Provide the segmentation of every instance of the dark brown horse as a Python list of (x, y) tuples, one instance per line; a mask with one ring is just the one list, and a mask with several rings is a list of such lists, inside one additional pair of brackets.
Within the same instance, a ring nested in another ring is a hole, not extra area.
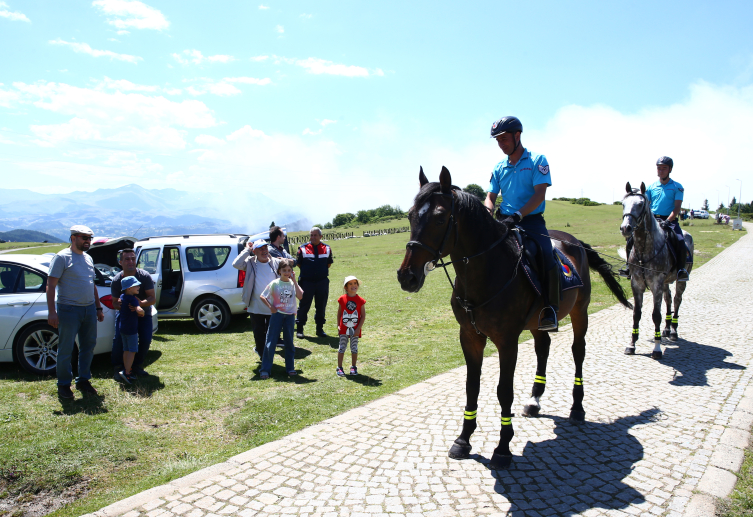
[[(427, 272), (443, 257), (450, 256), (456, 275), (451, 304), (456, 319), (460, 326), (460, 340), (467, 366), (466, 402), (462, 432), (450, 449), (449, 456), (457, 459), (469, 457), (471, 449), (470, 438), (476, 427), (476, 415), (484, 348), (488, 337), (499, 349), (500, 373), (497, 393), (501, 408), (501, 424), (500, 441), (492, 456), (490, 468), (497, 469), (509, 466), (512, 458), (509, 445), (514, 435), (512, 421), (513, 383), (518, 351), (518, 339), (523, 330), (530, 330), (534, 336), (537, 366), (531, 399), (522, 412), (526, 416), (536, 416), (540, 409), (539, 401), (545, 390), (546, 368), (550, 344), (548, 333), (537, 330), (538, 318), (543, 302), (521, 271), (520, 252), (510, 229), (493, 218), (479, 199), (452, 186), (450, 171), (443, 167), (438, 183), (429, 183), (421, 169), (419, 177), (421, 187), (409, 212), (411, 238), (397, 276), (403, 290), (415, 293), (421, 289)], [(565, 291), (559, 305), (558, 320), (570, 314), (574, 336), (572, 349), (575, 365), (575, 379), (570, 419), (575, 422), (584, 422), (582, 365), (585, 357), (585, 337), (588, 326), (587, 312), (591, 291), (589, 267), (599, 272), (611, 291), (626, 308), (630, 305), (610, 266), (585, 244), (566, 232), (550, 231), (550, 236), (557, 239), (556, 246), (569, 257), (583, 281), (584, 287)]]

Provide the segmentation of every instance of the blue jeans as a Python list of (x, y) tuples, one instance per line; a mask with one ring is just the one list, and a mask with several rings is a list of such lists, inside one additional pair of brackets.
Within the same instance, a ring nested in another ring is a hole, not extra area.
[(295, 370), (294, 361), (295, 350), (293, 336), (295, 320), (295, 315), (276, 312), (270, 318), (266, 341), (262, 359), (261, 373), (271, 373), (274, 355), (281, 328), (283, 333), (286, 372), (290, 372)]
[(72, 357), (76, 337), (78, 334), (78, 377), (75, 382), (92, 379), (90, 369), (97, 337), (97, 316), (95, 303), (88, 306), (77, 306), (62, 304), (57, 304), (57, 312), (59, 321), (58, 330), (59, 339), (56, 371), (58, 386), (70, 386), (73, 380), (72, 365)]
[[(138, 369), (143, 369), (143, 363), (148, 352), (152, 341), (152, 333), (153, 329), (152, 318), (150, 313), (151, 307), (149, 307), (145, 310), (146, 314), (142, 317), (138, 317), (138, 351), (134, 359), (133, 368)], [(119, 328), (119, 312), (116, 312), (115, 319), (115, 331), (111, 356), (111, 360), (115, 373), (123, 370), (123, 346)]]

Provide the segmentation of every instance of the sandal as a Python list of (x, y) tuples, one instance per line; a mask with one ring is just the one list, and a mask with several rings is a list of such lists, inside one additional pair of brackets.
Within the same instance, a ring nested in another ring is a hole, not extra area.
[(265, 372), (262, 372), (260, 375), (260, 379), (263, 380), (268, 380), (269, 378), (269, 373)]

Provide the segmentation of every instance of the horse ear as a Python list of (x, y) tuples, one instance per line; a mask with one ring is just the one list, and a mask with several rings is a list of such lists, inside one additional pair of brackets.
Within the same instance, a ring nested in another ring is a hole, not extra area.
[(427, 178), (424, 173), (422, 166), (420, 166), (420, 170), (419, 177), (420, 186), (422, 187), (429, 182)]
[(645, 194), (646, 190), (646, 187), (644, 182), (642, 182), (641, 185), (640, 190), (641, 188), (641, 194)]
[(627, 182), (626, 185), (626, 191), (628, 194), (632, 193), (632, 190), (630, 182)]
[(443, 166), (439, 177), (441, 189), (442, 192), (446, 194), (451, 192), (452, 188), (452, 184), (450, 171), (445, 167)]

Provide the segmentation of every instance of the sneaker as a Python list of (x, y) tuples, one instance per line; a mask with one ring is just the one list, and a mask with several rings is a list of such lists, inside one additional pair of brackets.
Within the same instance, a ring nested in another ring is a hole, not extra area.
[(131, 373), (139, 377), (145, 377), (149, 376), (149, 373), (141, 368), (137, 368), (133, 367)]
[(303, 332), (297, 332), (296, 334), (296, 338), (299, 339), (304, 339), (304, 335)]
[(316, 331), (316, 335), (319, 337), (328, 337), (328, 336), (324, 330), (322, 329), (324, 328), (319, 327)]
[(358, 375), (358, 372), (356, 366), (351, 366), (350, 369), (350, 375)]
[(98, 395), (97, 391), (91, 384), (89, 380), (84, 379), (77, 382), (76, 385), (76, 389), (84, 393), (88, 393), (94, 395)]
[(59, 386), (57, 387), (58, 397), (62, 399), (73, 399), (74, 395), (70, 387), (70, 385), (65, 385), (67, 386)]
[(131, 376), (130, 376), (123, 370), (118, 373), (118, 377), (120, 378), (120, 381), (130, 385), (131, 383)]
[(345, 375), (344, 371), (342, 367), (337, 367), (336, 372), (337, 376), (342, 377), (346, 376)]

